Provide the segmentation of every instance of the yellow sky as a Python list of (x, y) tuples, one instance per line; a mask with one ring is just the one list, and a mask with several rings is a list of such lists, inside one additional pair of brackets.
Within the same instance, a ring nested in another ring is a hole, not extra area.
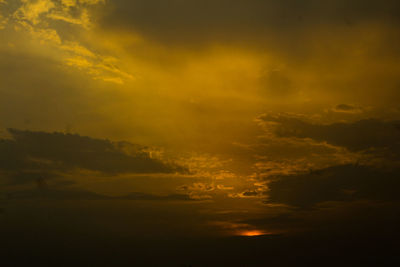
[[(381, 22), (362, 21), (353, 26), (339, 25), (318, 26), (302, 29), (296, 44), (288, 44), (272, 36), (277, 34), (273, 30), (254, 36), (247, 41), (235, 40), (230, 42), (210, 36), (197, 45), (154, 40), (133, 27), (102, 27), (102, 14), (114, 3), (101, 1), (42, 1), (23, 1), (19, 4), (4, 2), (1, 7), (5, 27), (2, 31), (2, 39), (6, 40), (1, 46), (3, 57), (12, 57), (14, 64), (20, 66), (36, 64), (38, 69), (23, 74), (23, 68), (2, 71), (2, 75), (8, 76), (10, 71), (18, 77), (25, 76), (16, 86), (12, 80), (5, 82), (3, 92), (14, 86), (24, 94), (34, 91), (36, 96), (24, 102), (16, 98), (14, 106), (32, 106), (26, 113), (11, 119), (14, 127), (24, 127), (24, 121), (30, 121), (28, 128), (62, 130), (68, 125), (78, 132), (90, 135), (151, 143), (155, 139), (169, 139), (164, 133), (174, 131), (172, 135), (181, 138), (201, 138), (209, 132), (200, 130), (206, 128), (214, 132), (208, 138), (214, 139), (216, 135), (227, 136), (232, 129), (230, 122), (250, 123), (258, 115), (268, 111), (321, 114), (339, 104), (350, 104), (369, 109), (396, 109), (398, 61), (393, 55), (392, 39), (396, 38), (396, 25), (386, 25)], [(43, 101), (48, 109), (61, 109), (59, 113), (42, 114), (38, 101)], [(60, 91), (50, 98), (46, 90)], [(49, 81), (49, 75), (58, 75), (57, 81)], [(79, 108), (71, 110), (71, 105), (83, 105)], [(60, 87), (53, 90), (43, 87)], [(48, 67), (53, 73), (45, 73)], [(90, 116), (99, 117), (98, 121)], [(179, 140), (164, 140), (174, 142)]]

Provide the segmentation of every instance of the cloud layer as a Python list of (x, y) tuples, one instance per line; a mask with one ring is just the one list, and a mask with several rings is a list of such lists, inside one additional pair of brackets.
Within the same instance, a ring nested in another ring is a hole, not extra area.
[(72, 134), (23, 131), (13, 129), (9, 129), (12, 139), (2, 139), (0, 145), (0, 170), (5, 173), (16, 183), (31, 181), (35, 181), (53, 176), (57, 176), (56, 172), (68, 172), (77, 169), (83, 169), (116, 175), (124, 173), (171, 173), (184, 171), (184, 168), (172, 163), (164, 163), (160, 159), (152, 158), (145, 147), (136, 146), (125, 143), (114, 143), (110, 141), (81, 136)]

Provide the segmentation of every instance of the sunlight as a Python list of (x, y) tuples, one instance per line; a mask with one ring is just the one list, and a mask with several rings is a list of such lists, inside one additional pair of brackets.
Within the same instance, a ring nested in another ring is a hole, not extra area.
[(257, 230), (248, 230), (246, 231), (240, 232), (239, 235), (242, 236), (252, 237), (265, 235), (269, 234), (263, 231)]

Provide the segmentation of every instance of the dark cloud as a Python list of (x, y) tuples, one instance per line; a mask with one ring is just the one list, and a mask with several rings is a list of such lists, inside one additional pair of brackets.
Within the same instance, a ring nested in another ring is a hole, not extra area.
[(336, 105), (332, 110), (332, 111), (337, 113), (352, 114), (358, 114), (363, 112), (363, 109), (354, 105), (346, 104), (338, 104), (340, 105)]
[(374, 148), (388, 149), (398, 154), (400, 150), (400, 131), (399, 129), (400, 121), (384, 121), (377, 119), (367, 119), (358, 121), (351, 123), (336, 123), (324, 125), (322, 124), (315, 124), (307, 122), (298, 118), (287, 116), (271, 116), (265, 115), (260, 118), (265, 122), (272, 122), (277, 123), (275, 132), (278, 136), (283, 137), (310, 138), (321, 142), (325, 141), (333, 145), (342, 146), (354, 151), (368, 150)]
[(148, 193), (134, 192), (136, 193), (131, 193), (120, 197), (116, 197), (115, 199), (128, 200), (151, 200), (172, 201), (195, 201), (198, 199), (194, 199), (189, 196), (190, 195), (184, 194), (178, 194), (162, 195), (146, 194)]
[(252, 197), (257, 196), (260, 194), (256, 191), (245, 191), (244, 193), (243, 191), (243, 196), (248, 197)]
[(31, 200), (35, 199), (39, 199), (68, 200), (66, 199), (75, 200), (107, 200), (112, 198), (99, 194), (93, 192), (81, 190), (68, 190), (46, 189), (32, 189), (34, 190), (17, 191), (4, 193), (6, 199), (10, 200), (23, 199), (27, 199)]
[(13, 172), (6, 172), (5, 174), (8, 186), (9, 185), (19, 185), (29, 183), (35, 183), (38, 188), (42, 188), (47, 186), (47, 180), (59, 177), (59, 174), (50, 171), (42, 170), (39, 169), (35, 171), (24, 171), (24, 170)]
[(351, 111), (355, 109), (357, 109), (352, 105), (344, 104), (340, 104), (336, 106), (335, 109), (339, 111)]
[(170, 173), (181, 169), (176, 166), (168, 165), (156, 159), (151, 158), (148, 152), (138, 150), (136, 153), (128, 155), (119, 149), (116, 144), (110, 141), (81, 136), (74, 134), (52, 133), (21, 131), (10, 128), (10, 132), (15, 140), (15, 144), (29, 156), (34, 158), (50, 160), (56, 162), (61, 162), (69, 166), (110, 173)]
[[(340, 251), (339, 247), (351, 243), (349, 255), (341, 260), (352, 258), (349, 256), (357, 251), (364, 251), (357, 258), (360, 260), (365, 251), (369, 246), (364, 246), (365, 242), (368, 244), (378, 244), (390, 250), (395, 247), (395, 242), (399, 237), (397, 229), (400, 221), (400, 216), (398, 203), (381, 203), (377, 202), (359, 201), (361, 202), (344, 203), (332, 202), (317, 209), (304, 210), (300, 211), (296, 210), (290, 211), (281, 215), (273, 216), (266, 216), (248, 220), (243, 220), (243, 222), (258, 228), (270, 230), (283, 233), (287, 236), (296, 236), (303, 240), (307, 240), (313, 243), (317, 240), (315, 248), (323, 244), (325, 250), (331, 244), (337, 244), (336, 252)], [(398, 254), (393, 251), (388, 254), (394, 255)], [(377, 248), (372, 251), (380, 251)]]
[(37, 167), (37, 164), (26, 160), (25, 153), (20, 149), (17, 147), (15, 142), (11, 140), (0, 140), (0, 170), (7, 171), (14, 170), (27, 169), (35, 167)]
[(264, 202), (269, 208), (276, 205), (282, 208), (277, 214), (266, 213), (257, 217), (240, 221), (259, 229), (265, 229), (272, 232), (283, 233), (290, 235), (296, 235), (320, 237), (329, 237), (332, 241), (351, 236), (357, 240), (381, 237), (393, 238), (400, 221), (399, 204), (400, 169), (379, 169), (367, 166), (353, 165), (339, 165), (302, 174), (281, 176), (275, 179), (268, 184), (269, 191), (267, 192), (268, 198)]
[(400, 185), (400, 169), (390, 170), (382, 170), (364, 166), (356, 165), (341, 165), (315, 171), (305, 174), (286, 176), (281, 177), (276, 180), (269, 183), (269, 198), (267, 203), (281, 203), (297, 207), (309, 208), (324, 202), (335, 201), (353, 201), (363, 199), (377, 201), (399, 201), (400, 197), (398, 189)]
[(185, 171), (182, 167), (174, 164), (165, 163), (158, 159), (151, 158), (149, 152), (145, 152), (145, 147), (137, 146), (129, 144), (129, 154), (122, 149), (127, 146), (127, 143), (117, 143), (106, 140), (90, 138), (74, 134), (54, 133), (23, 131), (11, 129), (9, 131), (12, 136), (13, 140), (0, 140), (0, 170), (15, 184), (33, 181), (39, 181), (56, 176), (55, 172), (64, 171), (68, 171), (75, 168), (79, 168), (102, 172), (110, 174), (127, 173), (171, 173)]
[(202, 1), (183, 1), (175, 0), (166, 2), (158, 0), (138, 0), (132, 1), (118, 0), (112, 2), (113, 8), (103, 19), (104, 26), (132, 29), (154, 38), (172, 41), (197, 41), (206, 39), (211, 37), (215, 39), (227, 38), (239, 40), (245, 38), (267, 38), (269, 34), (274, 33), (274, 38), (302, 31), (307, 31), (311, 28), (334, 24), (350, 26), (359, 22), (370, 21), (393, 21), (398, 22), (400, 5), (397, 1), (391, 0), (379, 1), (375, 0), (365, 1), (326, 1), (308, 0), (304, 1), (296, 0), (287, 0), (283, 1), (273, 0), (266, 1), (260, 0), (246, 0), (230, 1), (226, 0), (214, 1), (210, 0)]
[(85, 190), (63, 189), (37, 188), (39, 189), (9, 192), (3, 193), (3, 198), (8, 200), (25, 199), (31, 200), (35, 199), (60, 200), (124, 200), (163, 201), (196, 201), (193, 199), (191, 199), (189, 195), (183, 194), (157, 195), (139, 192), (133, 192), (126, 195), (118, 196), (109, 196)]

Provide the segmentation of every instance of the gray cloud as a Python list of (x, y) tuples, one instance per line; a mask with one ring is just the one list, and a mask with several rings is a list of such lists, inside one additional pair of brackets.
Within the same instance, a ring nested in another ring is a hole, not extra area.
[(298, 207), (309, 208), (321, 203), (331, 201), (353, 201), (363, 199), (377, 201), (400, 201), (398, 190), (400, 183), (400, 169), (390, 170), (381, 170), (363, 166), (355, 165), (340, 165), (299, 175), (283, 176), (269, 184), (270, 191), (268, 192), (269, 198), (267, 203), (281, 203)]
[(357, 113), (361, 112), (360, 108), (357, 107), (353, 105), (345, 104), (339, 104), (332, 110), (336, 112), (351, 113)]
[(366, 166), (354, 165), (338, 165), (331, 167), (317, 170), (302, 174), (281, 176), (268, 183), (269, 190), (267, 194), (267, 198), (264, 202), (268, 208), (275, 207), (280, 207), (280, 211), (276, 213), (265, 214), (251, 219), (244, 219), (242, 223), (250, 224), (257, 228), (266, 229), (270, 231), (292, 234), (305, 233), (312, 233), (316, 235), (332, 235), (332, 236), (353, 234), (363, 236), (373, 234), (380, 235), (384, 233), (390, 236), (395, 232), (399, 221), (399, 203), (400, 169), (380, 169)]
[(73, 170), (75, 168), (80, 168), (112, 174), (125, 173), (172, 173), (186, 171), (178, 165), (163, 162), (159, 159), (151, 158), (149, 152), (145, 151), (145, 147), (131, 145), (130, 149), (137, 149), (126, 154), (121, 147), (128, 145), (125, 143), (117, 143), (106, 140), (90, 138), (74, 134), (54, 133), (23, 131), (11, 129), (9, 131), (12, 136), (12, 140), (0, 140), (0, 170), (10, 179), (12, 184), (38, 181), (56, 176), (56, 172)]
[(72, 134), (54, 133), (35, 132), (10, 129), (10, 132), (15, 140), (16, 146), (28, 156), (35, 158), (50, 160), (56, 162), (61, 162), (68, 166), (110, 173), (171, 173), (180, 169), (176, 166), (168, 165), (157, 159), (154, 159), (146, 152), (138, 150), (135, 154), (129, 155), (118, 149), (115, 143), (107, 140), (96, 139)]
[(273, 122), (277, 124), (274, 131), (277, 136), (284, 137), (309, 138), (322, 142), (325, 141), (333, 145), (346, 147), (351, 150), (357, 151), (378, 148), (386, 149), (398, 153), (400, 150), (400, 121), (384, 121), (377, 119), (367, 119), (358, 121), (351, 123), (336, 123), (324, 125), (322, 124), (313, 124), (297, 118), (286, 116), (271, 116), (265, 115), (260, 118), (265, 122)]
[(189, 197), (191, 196), (184, 194), (180, 194), (158, 195), (139, 192), (133, 192), (125, 195), (119, 196), (109, 196), (85, 190), (64, 189), (42, 188), (27, 190), (19, 191), (12, 191), (3, 193), (3, 198), (8, 200), (27, 199), (33, 200), (34, 199), (61, 200), (126, 200), (161, 201), (196, 201), (193, 199)]
[(202, 1), (182, 1), (138, 0), (132, 1), (118, 0), (112, 2), (113, 8), (104, 18), (103, 24), (107, 26), (128, 28), (136, 30), (155, 38), (172, 41), (199, 41), (205, 38), (224, 39), (268, 38), (266, 33), (274, 33), (274, 38), (295, 34), (302, 31), (308, 31), (310, 27), (335, 24), (346, 26), (350, 26), (359, 22), (368, 21), (379, 21), (398, 22), (399, 17), (397, 12), (400, 8), (398, 1), (389, 0), (381, 1), (372, 0), (368, 1), (324, 1), (308, 0), (304, 1), (294, 0), (279, 1), (275, 0), (264, 1), (260, 0), (246, 0), (230, 1), (226, 0), (214, 1), (210, 0)]

